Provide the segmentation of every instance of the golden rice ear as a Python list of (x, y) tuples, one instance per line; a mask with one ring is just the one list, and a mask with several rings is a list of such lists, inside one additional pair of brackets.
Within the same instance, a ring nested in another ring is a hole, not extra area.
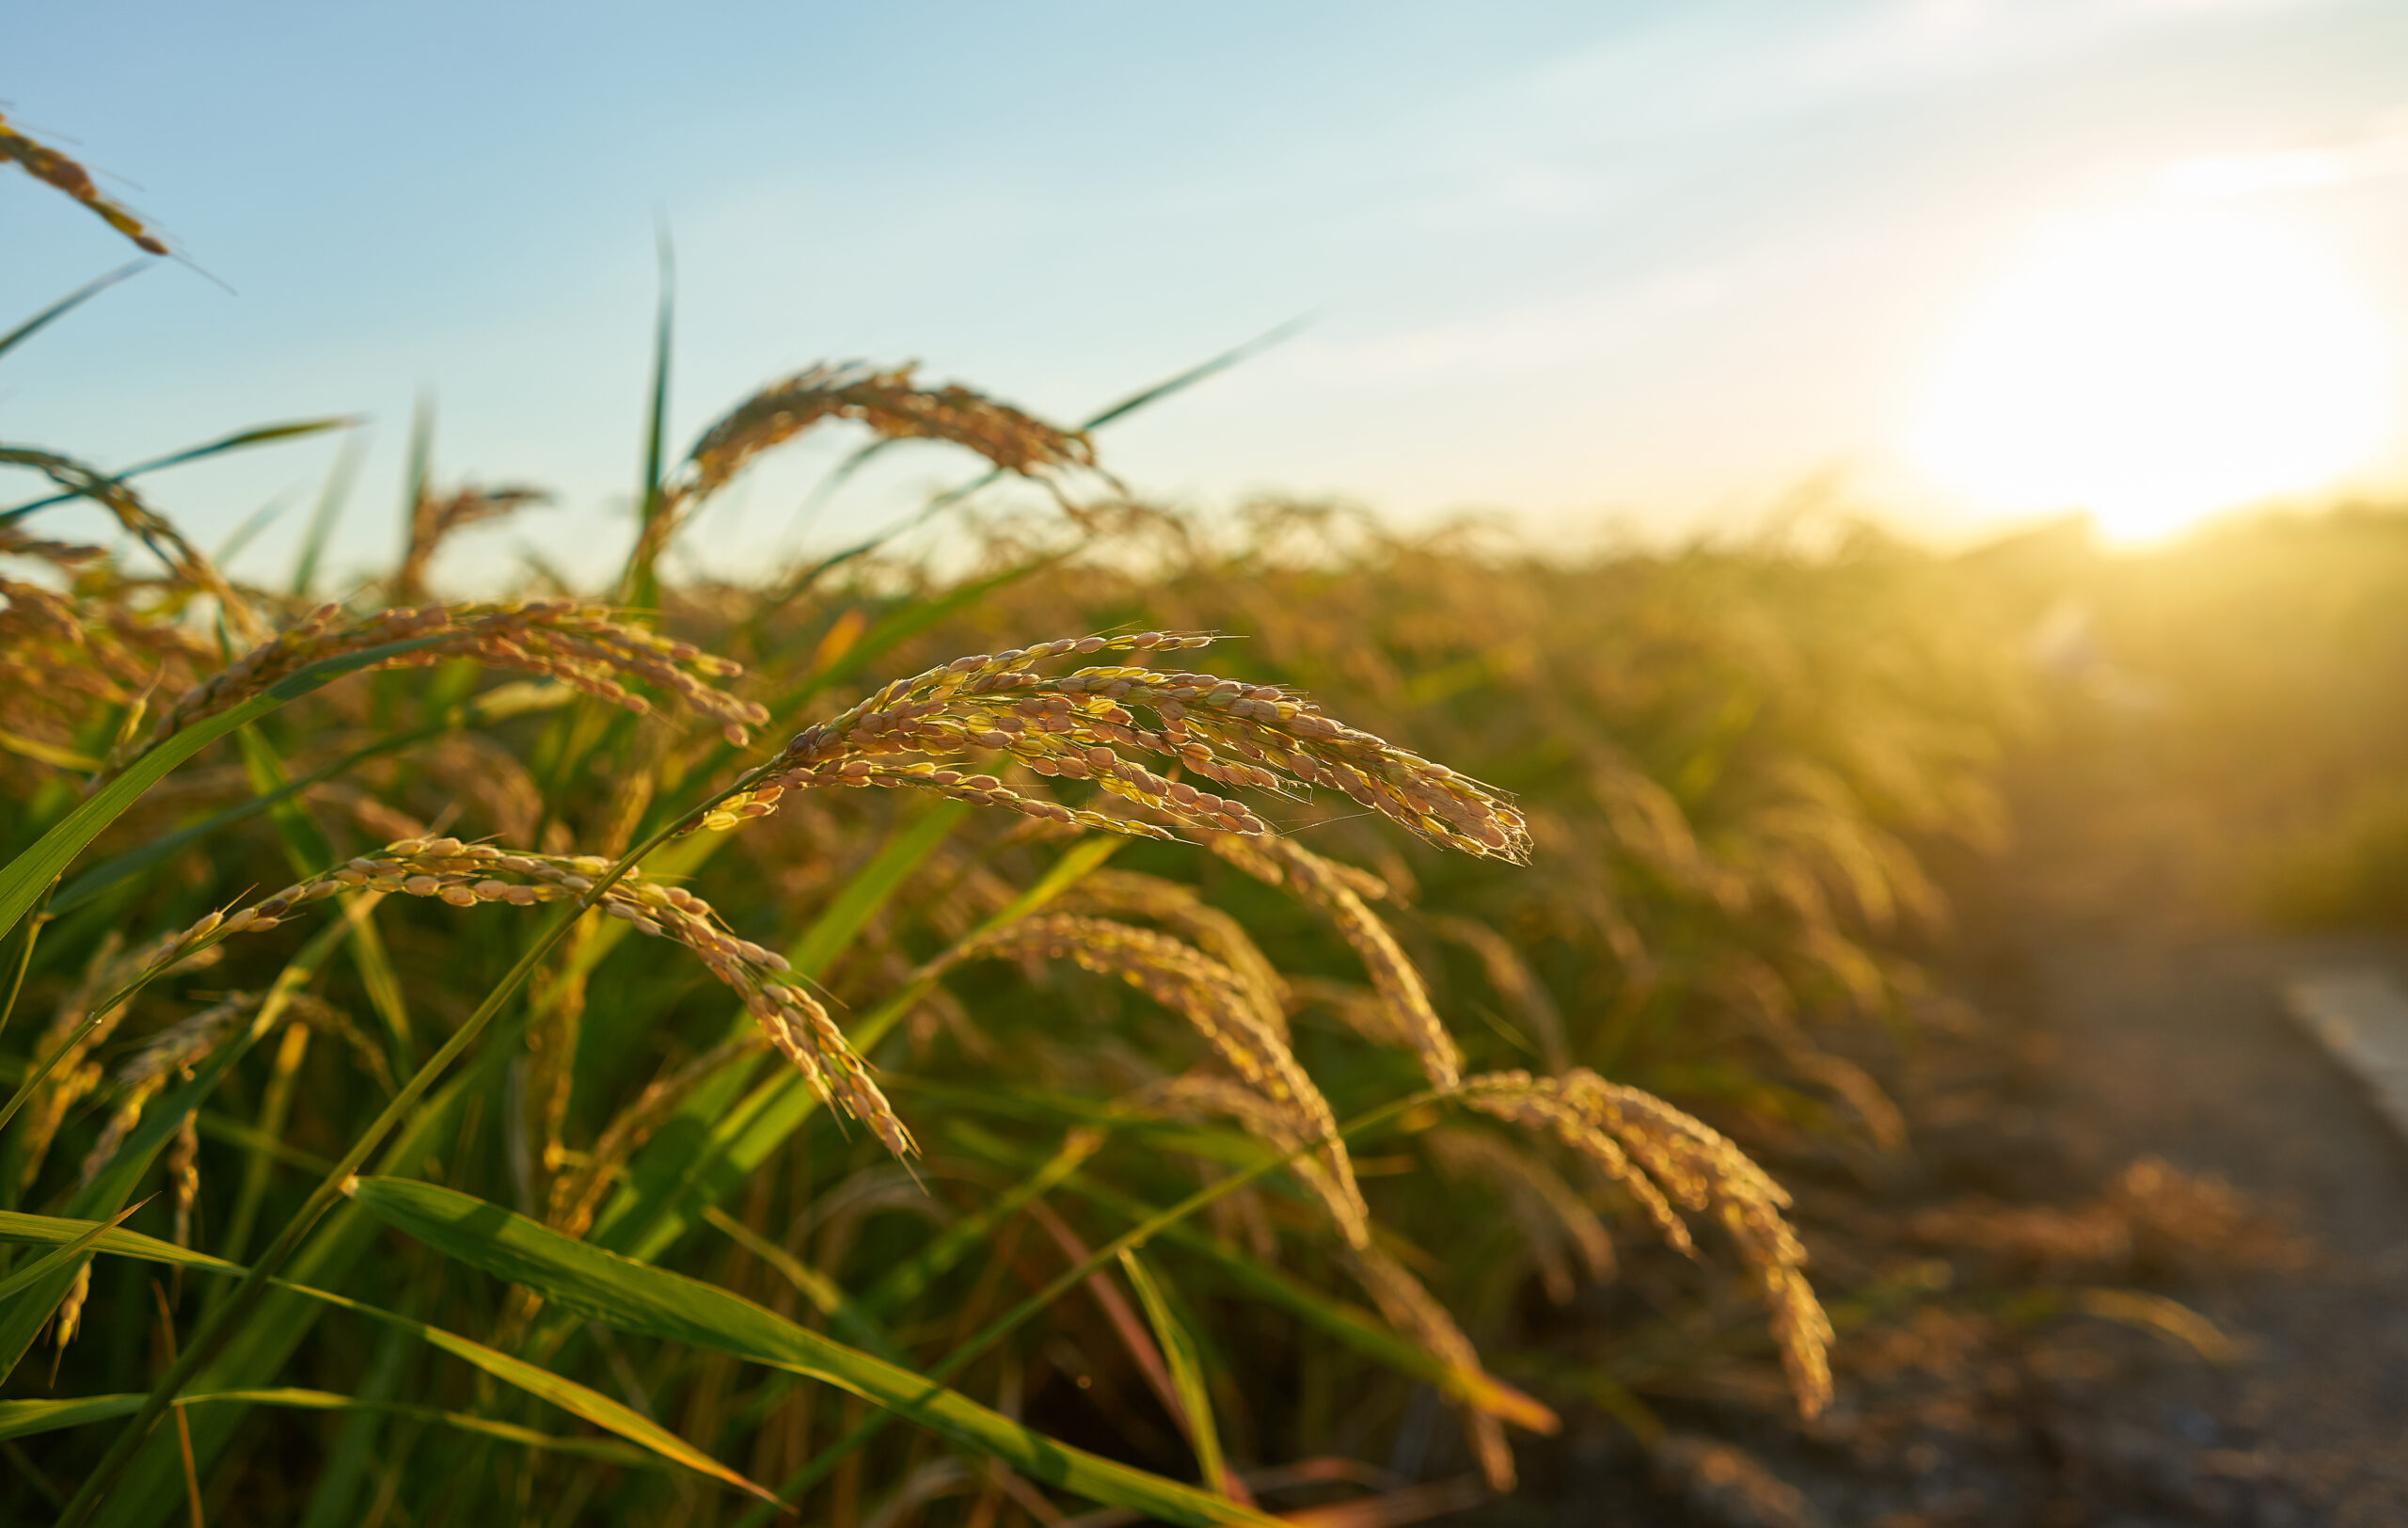
[(27, 1101), (19, 1135), (20, 1194), (31, 1187), (70, 1109), (100, 1086), (103, 1069), (88, 1058), (109, 1039), (128, 1011), (127, 990), (150, 974), (159, 974), (187, 960), (195, 965), (214, 963), (215, 951), (179, 948), (180, 935), (165, 935), (127, 951), (121, 935), (113, 931), (103, 936), (82, 979), (64, 996), (33, 1049), (34, 1056), (50, 1059), (51, 1072)]
[(1396, 1028), (1419, 1057), (1426, 1075), (1436, 1088), (1450, 1089), (1461, 1079), (1461, 1052), (1433, 1007), (1419, 975), (1383, 920), (1368, 907), (1354, 883), (1342, 873), (1343, 867), (1284, 837), (1243, 841), (1222, 834), (1208, 840), (1216, 852), (1249, 873), (1263, 876), (1266, 867), (1277, 870), (1277, 881), (1321, 910), (1359, 955)]
[[(1152, 1086), (1136, 1097), (1136, 1106), (1180, 1119), (1228, 1118), (1280, 1150), (1291, 1152), (1314, 1139), (1312, 1111), (1269, 1097), (1231, 1079), (1194, 1073)], [(1332, 1223), (1350, 1247), (1369, 1246), (1372, 1235), (1369, 1211), (1356, 1182), (1351, 1154), (1342, 1140), (1332, 1138), (1314, 1154), (1298, 1157), (1290, 1167), (1325, 1208)]]
[(717, 491), (759, 455), (825, 420), (841, 418), (864, 423), (883, 438), (943, 440), (972, 450), (1004, 470), (1030, 477), (1096, 464), (1085, 436), (1060, 428), (965, 387), (921, 388), (913, 382), (914, 364), (881, 372), (859, 362), (818, 365), (767, 388), (739, 404), (708, 429), (690, 453), (677, 487), (696, 499)]
[(738, 698), (712, 682), (741, 673), (740, 665), (619, 620), (603, 605), (562, 599), (443, 605), (388, 610), (363, 618), (346, 619), (340, 605), (322, 605), (296, 625), (250, 650), (222, 672), (185, 692), (161, 718), (152, 741), (236, 705), (312, 662), (392, 643), (423, 640), (429, 645), (383, 660), (372, 668), (426, 666), (464, 656), (490, 666), (543, 676), (643, 715), (650, 704), (619, 681), (630, 678), (670, 692), (689, 708), (720, 723), (732, 742), (743, 742), (746, 727), (768, 720), (765, 708)]
[[(1521, 862), (1530, 844), (1523, 817), (1490, 788), (1370, 734), (1336, 723), (1305, 696), (1272, 686), (1252, 686), (1214, 675), (1100, 664), (1054, 678), (1035, 672), (1039, 663), (1068, 655), (1191, 650), (1217, 640), (1209, 632), (1150, 632), (1056, 640), (996, 654), (974, 654), (884, 687), (832, 720), (808, 728), (701, 823), (721, 830), (770, 812), (788, 789), (826, 786), (912, 786), (1072, 824), (1158, 837), (1170, 836), (1151, 823), (1025, 797), (992, 774), (967, 775), (938, 761), (980, 749), (999, 752), (1037, 774), (1085, 782), (1200, 836), (1234, 834), (1261, 838), (1273, 830), (1248, 804), (1191, 782), (1300, 795), (1315, 785), (1343, 790), (1434, 845)], [(1333, 879), (1359, 903), (1354, 873), (1321, 862), (1315, 879)], [(1129, 756), (1153, 753), (1182, 777), (1169, 778)], [(1145, 728), (1132, 708), (1150, 709), (1160, 726)], [(884, 763), (891, 756), (921, 756), (919, 762)]]
[(105, 1169), (141, 1117), (148, 1103), (181, 1071), (205, 1058), (232, 1034), (239, 1022), (260, 1010), (262, 999), (258, 994), (233, 993), (219, 1002), (182, 1020), (149, 1039), (134, 1056), (120, 1065), (114, 1080), (117, 1091), (114, 1108), (99, 1138), (83, 1161), (78, 1172), (78, 1189), (88, 1186)]
[(880, 372), (860, 362), (820, 364), (766, 388), (738, 404), (705, 431), (676, 473), (662, 485), (656, 510), (646, 519), (629, 559), (630, 568), (651, 568), (694, 508), (736, 478), (753, 459), (827, 421), (848, 420), (867, 425), (883, 441), (916, 439), (944, 441), (974, 452), (1000, 470), (1044, 483), (1069, 509), (1053, 479), (1066, 469), (1098, 470), (1085, 434), (1062, 429), (971, 389), (952, 384), (931, 390), (915, 385), (913, 364)]
[(165, 256), (171, 252), (167, 245), (135, 214), (101, 194), (86, 167), (74, 159), (23, 134), (0, 115), (0, 159), (13, 160), (29, 174), (80, 202), (123, 236), (150, 254)]
[(489, 489), (464, 487), (440, 498), (423, 489), (413, 508), (406, 550), (391, 582), (391, 597), (398, 602), (413, 602), (425, 598), (425, 572), (442, 541), (452, 533), (477, 523), (508, 516), (525, 508), (548, 502), (552, 497), (548, 491), (528, 486), (515, 485)]
[(1550, 1135), (1594, 1163), (1640, 1201), (1668, 1242), (1685, 1252), (1694, 1251), (1688, 1232), (1671, 1206), (1673, 1202), (1694, 1211), (1710, 1211), (1728, 1232), (1751, 1269), (1800, 1415), (1814, 1417), (1829, 1404), (1832, 1388), (1828, 1355), (1833, 1329), (1801, 1272), (1806, 1252), (1783, 1215), (1789, 1197), (1729, 1139), (1661, 1099), (1577, 1068), (1559, 1078), (1535, 1078), (1522, 1072), (1489, 1073), (1466, 1080), (1459, 1096), (1472, 1108)]
[(1092, 911), (1145, 918), (1199, 947), (1227, 967), (1254, 1000), (1265, 1026), (1283, 1035), (1287, 1032), (1287, 982), (1264, 956), (1236, 918), (1204, 901), (1193, 886), (1149, 875), (1106, 868), (1091, 871), (1054, 903), (1063, 911)]
[(206, 555), (192, 546), (172, 523), (150, 508), (140, 496), (116, 478), (73, 458), (31, 448), (0, 446), (0, 463), (39, 470), (68, 494), (98, 503), (165, 564), (179, 583), (217, 599), (229, 621), (246, 641), (261, 641), (269, 630), (247, 598), (236, 591)]
[[(1033, 915), (958, 945), (923, 969), (923, 976), (939, 975), (966, 961), (982, 958), (1066, 960), (1099, 974), (1117, 977), (1187, 1021), (1246, 1087), (1289, 1122), (1287, 1146), (1327, 1138), (1323, 1155), (1345, 1200), (1339, 1216), (1351, 1240), (1368, 1236), (1366, 1212), (1329, 1104), (1290, 1048), (1286, 1035), (1263, 1021), (1239, 977), (1189, 945), (1158, 931), (1105, 919), (1064, 914)], [(1241, 1120), (1252, 1125), (1269, 1117), (1259, 1113)]]

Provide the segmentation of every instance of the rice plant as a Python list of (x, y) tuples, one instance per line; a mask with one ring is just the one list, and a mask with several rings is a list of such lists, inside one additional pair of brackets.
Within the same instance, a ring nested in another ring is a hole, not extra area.
[[(1514, 1485), (1513, 1436), (1550, 1433), (1568, 1398), (1646, 1408), (1622, 1378), (1517, 1383), (1484, 1354), (1515, 1351), (1519, 1306), (1630, 1274), (1734, 1332), (1797, 1413), (1827, 1404), (1830, 1335), (1782, 1189), (1746, 1150), (1850, 1160), (1896, 1146), (1895, 1114), (1861, 1051), (1924, 996), (1906, 941), (1941, 917), (1909, 837), (1991, 831), (1985, 771), (2003, 688), (1911, 553), (1868, 540), (1819, 560), (1764, 549), (1552, 564), (1512, 550), (1397, 540), (1326, 513), (1275, 506), (1233, 541), (1126, 501), (1084, 433), (905, 370), (832, 364), (740, 399), (673, 465), (658, 451), (614, 594), (446, 602), (428, 584), (446, 535), (534, 501), (536, 488), (409, 485), (406, 555), (390, 573), (322, 598), (313, 540), (283, 590), (229, 580), (129, 478), (30, 445), (0, 447), (45, 493), (0, 515), (0, 1322), (7, 1515), (73, 1522), (763, 1521), (1251, 1521), (1341, 1483), (1381, 1493), (1361, 1521), (1402, 1522), (1461, 1497), (1402, 1491), (1367, 1458), (1469, 1465), (1489, 1491)], [(799, 566), (761, 588), (677, 585), (660, 567), (681, 528), (763, 452), (839, 425), (947, 448), (1048, 490), (1044, 515), (961, 528), (943, 577), (878, 548)], [(107, 515), (132, 547), (37, 537), (34, 517), (83, 503)], [(80, 183), (37, 144), (11, 156), (88, 205)]]

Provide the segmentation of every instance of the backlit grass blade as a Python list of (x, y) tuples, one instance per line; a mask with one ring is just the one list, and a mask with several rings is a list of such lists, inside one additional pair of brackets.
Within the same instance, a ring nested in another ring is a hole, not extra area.
[(172, 1243), (115, 1226), (112, 1222), (0, 1210), (0, 1244), (64, 1248), (86, 1242), (96, 1252), (133, 1257), (145, 1261), (211, 1272), (240, 1273), (240, 1267), (222, 1259), (177, 1246)]
[(73, 1264), (83, 1252), (142, 1207), (138, 1203), (125, 1209), (107, 1221), (94, 1222), (89, 1230), (73, 1241), (64, 1244), (38, 1260), (0, 1280), (0, 1304), (36, 1281)]
[(150, 750), (50, 829), (31, 847), (0, 870), (0, 935), (13, 929), (47, 887), (104, 828), (168, 773), (211, 743), (345, 675), (444, 640), (437, 636), (387, 644), (315, 662), (283, 678), (249, 699), (173, 735)]
[(570, 1239), (499, 1207), (433, 1185), (370, 1177), (353, 1183), (353, 1198), (390, 1224), (449, 1256), (494, 1274), (610, 1328), (699, 1346), (816, 1378), (853, 1393), (1026, 1474), (1090, 1499), (1184, 1524), (1266, 1523), (1274, 1520), (1221, 1497), (1062, 1444), (910, 1371), (806, 1329), (727, 1291)]
[(1158, 1282), (1133, 1249), (1123, 1249), (1118, 1256), (1122, 1268), (1138, 1296), (1185, 1414), (1181, 1417), (1196, 1453), (1202, 1481), (1226, 1489), (1226, 1469), (1205, 1382), (1200, 1356), (1191, 1334), (1177, 1317)]
[(646, 408), (647, 431), (639, 500), (639, 533), (621, 584), (622, 600), (640, 609), (650, 609), (659, 598), (655, 559), (659, 549), (648, 531), (663, 509), (663, 470), (666, 453), (667, 414), (674, 323), (674, 256), (666, 227), (658, 230), (657, 251), (659, 287), (655, 340), (655, 354)]
[[(563, 1377), (447, 1330), (384, 1309), (322, 1290), (279, 1280), (277, 1286), (296, 1296), (359, 1314), (403, 1331), (468, 1361), (503, 1381), (626, 1439), (659, 1456), (766, 1499), (770, 1494), (623, 1405)], [(244, 1273), (242, 1266), (182, 1249), (165, 1242), (101, 1225), (95, 1237), (93, 1223), (20, 1214), (0, 1214), (0, 1239), (48, 1242), (65, 1247), (80, 1242), (102, 1250), (230, 1274)], [(293, 1393), (273, 1391), (211, 1391), (178, 1399), (186, 1406), (201, 1399), (257, 1404), (296, 1404), (280, 1398)], [(64, 1425), (135, 1413), (146, 1397), (140, 1396), (85, 1398), (108, 1402), (109, 1406), (52, 1425)]]
[(134, 261), (103, 275), (34, 314), (0, 337), (0, 356), (6, 353), (45, 326), (107, 288), (149, 267), (152, 262), (147, 259)]
[(353, 434), (344, 438), (315, 505), (295, 561), (288, 593), (297, 598), (307, 597), (315, 586), (325, 548), (354, 485), (364, 454), (363, 434)]
[[(137, 464), (112, 474), (119, 481), (206, 458), (352, 426), (361, 422), (356, 416), (338, 416), (284, 422), (245, 430)], [(62, 492), (16, 505), (0, 512), (0, 524), (71, 501), (77, 495)]]
[[(626, 1468), (653, 1469), (669, 1467), (672, 1462), (650, 1451), (607, 1440), (556, 1435), (505, 1422), (453, 1410), (399, 1403), (367, 1401), (327, 1391), (292, 1388), (186, 1394), (177, 1404), (188, 1407), (228, 1404), (259, 1405), (315, 1410), (370, 1412), (407, 1417), (535, 1449), (562, 1453)], [(146, 1398), (140, 1393), (119, 1393), (55, 1400), (0, 1401), (0, 1438), (23, 1437), (133, 1414)]]
[(1117, 402), (1085, 420), (1079, 427), (1083, 432), (1099, 429), (1196, 385), (1291, 338), (1309, 323), (1308, 315), (1300, 315), (1225, 352)]
[(630, 1440), (658, 1456), (765, 1500), (775, 1500), (770, 1493), (626, 1406), (562, 1376), (459, 1335), (394, 1313), (324, 1291), (289, 1286), (309, 1297), (412, 1333), (436, 1347), (469, 1362), (500, 1380)]

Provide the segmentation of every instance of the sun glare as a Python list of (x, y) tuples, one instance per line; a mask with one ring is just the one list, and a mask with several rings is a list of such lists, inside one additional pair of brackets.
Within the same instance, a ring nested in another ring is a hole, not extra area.
[(2164, 212), (2090, 221), (2057, 231), (1973, 312), (1941, 364), (1911, 433), (1909, 451), (1925, 471), (1986, 510), (2089, 510), (2108, 535), (2131, 541), (2163, 535), (2218, 509), (2330, 485), (2368, 461), (2383, 444), (2392, 405), (2390, 367), (2380, 323), (2342, 278), (2305, 243), (2275, 227), (2213, 212)]

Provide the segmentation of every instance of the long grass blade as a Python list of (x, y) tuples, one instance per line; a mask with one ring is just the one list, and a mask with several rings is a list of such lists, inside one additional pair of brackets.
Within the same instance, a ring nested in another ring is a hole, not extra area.
[(315, 505), (297, 555), (288, 592), (296, 598), (307, 597), (316, 585), (325, 549), (356, 483), (365, 454), (364, 435), (356, 433), (344, 437)]
[[(555, 1435), (499, 1420), (436, 1408), (358, 1398), (326, 1391), (294, 1388), (182, 1394), (176, 1404), (186, 1407), (234, 1404), (329, 1411), (352, 1411), (410, 1418), (533, 1449), (561, 1453), (625, 1468), (657, 1469), (681, 1464), (649, 1450), (606, 1440)], [(0, 1401), (0, 1439), (28, 1436), (133, 1414), (145, 1399), (139, 1393), (84, 1396), (60, 1400)]]
[[(273, 1282), (290, 1293), (379, 1322), (468, 1361), (504, 1382), (615, 1433), (660, 1457), (768, 1500), (770, 1494), (626, 1407), (573, 1381), (450, 1331), (379, 1307), (309, 1286), (280, 1280)], [(244, 1274), (242, 1266), (103, 1224), (20, 1214), (0, 1214), (0, 1239), (51, 1242), (63, 1248), (81, 1246), (226, 1274)], [(296, 1393), (273, 1390), (238, 1390), (177, 1396), (177, 1405), (207, 1400), (253, 1404), (311, 1404), (290, 1399)], [(106, 1407), (50, 1424), (52, 1427), (136, 1413), (147, 1396), (86, 1397), (68, 1406), (105, 1401)], [(348, 1397), (333, 1396), (319, 1405), (350, 1404)], [(20, 1414), (37, 1418), (50, 1413), (25, 1412)]]
[(638, 537), (621, 581), (622, 602), (648, 611), (658, 599), (657, 571), (653, 559), (659, 549), (649, 531), (664, 508), (663, 481), (674, 314), (674, 256), (670, 235), (665, 226), (657, 231), (657, 252), (659, 287), (655, 337), (655, 351), (646, 408), (646, 440), (638, 500)]
[[(136, 464), (111, 475), (119, 481), (214, 456), (353, 426), (360, 422), (358, 416), (337, 416), (278, 423), (244, 430)], [(0, 525), (72, 500), (77, 495), (61, 493), (24, 502), (0, 512)]]
[(1196, 1453), (1201, 1480), (1227, 1491), (1226, 1467), (1213, 1418), (1200, 1355), (1192, 1335), (1175, 1314), (1158, 1281), (1132, 1249), (1118, 1254), (1122, 1268), (1138, 1296), (1183, 1411), (1181, 1419)]
[(1272, 1520), (1222, 1498), (1086, 1453), (1043, 1436), (915, 1373), (808, 1330), (727, 1291), (567, 1238), (499, 1207), (433, 1185), (373, 1177), (355, 1182), (352, 1197), (399, 1229), (447, 1255), (532, 1290), (564, 1307), (612, 1328), (704, 1347), (813, 1377), (866, 1399), (1025, 1474), (1105, 1504), (1124, 1506), (1181, 1524), (1268, 1524)]
[(99, 277), (39, 311), (0, 336), (0, 355), (4, 355), (42, 328), (103, 291), (150, 267), (153, 261), (146, 259), (131, 262)]

